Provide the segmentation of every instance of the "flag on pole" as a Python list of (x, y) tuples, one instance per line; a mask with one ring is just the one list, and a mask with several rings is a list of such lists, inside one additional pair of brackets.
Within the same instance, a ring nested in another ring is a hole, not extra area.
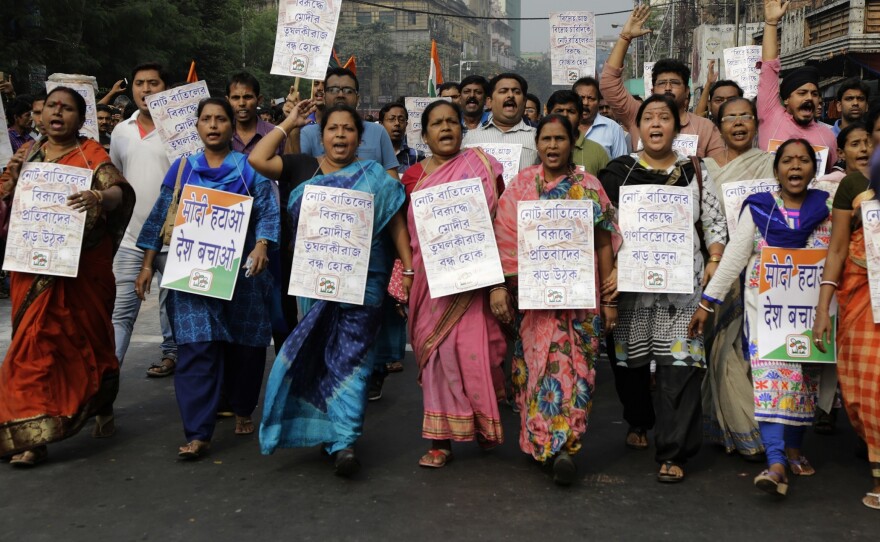
[(438, 96), (437, 87), (443, 83), (443, 79), (439, 56), (437, 49), (436, 41), (432, 39), (431, 52), (431, 61), (428, 82), (428, 97), (434, 97)]
[(340, 62), (339, 61), (335, 48), (332, 49), (332, 54), (329, 60), (329, 68), (338, 68), (342, 66)]
[(199, 81), (198, 76), (196, 72), (196, 64), (195, 60), (192, 60), (190, 68), (186, 80), (187, 83), (193, 83)]
[(356, 76), (357, 74), (357, 69), (355, 57), (353, 54), (348, 60), (343, 67), (343, 68), (348, 69), (354, 73)]

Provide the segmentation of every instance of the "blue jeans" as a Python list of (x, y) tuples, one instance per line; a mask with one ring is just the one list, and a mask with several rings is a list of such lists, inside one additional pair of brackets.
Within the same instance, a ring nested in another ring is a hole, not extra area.
[(768, 465), (779, 464), (788, 465), (785, 449), (788, 448), (801, 449), (804, 433), (807, 426), (795, 426), (778, 423), (768, 422), (759, 422), (759, 428), (761, 435), (761, 439), (765, 447)]
[[(144, 252), (139, 249), (120, 247), (114, 259), (113, 268), (116, 281), (116, 297), (112, 320), (115, 332), (116, 354), (121, 366), (129, 345), (135, 322), (139, 312), (141, 302), (136, 293), (134, 283), (142, 267)], [(177, 361), (177, 346), (173, 338), (172, 329), (166, 309), (167, 289), (159, 289), (160, 315), (160, 324), (163, 341), (161, 345), (162, 357)], [(161, 274), (164, 269), (166, 258), (166, 253), (158, 253), (154, 260), (154, 267), (157, 277), (161, 282)]]

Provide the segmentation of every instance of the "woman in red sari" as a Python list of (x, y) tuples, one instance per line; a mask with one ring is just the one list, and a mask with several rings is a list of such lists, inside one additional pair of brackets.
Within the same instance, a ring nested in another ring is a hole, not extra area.
[(66, 199), (68, 207), (87, 214), (78, 274), (75, 278), (11, 272), (12, 340), (0, 370), (0, 456), (7, 457), (14, 466), (32, 466), (47, 459), (47, 444), (72, 436), (80, 430), (89, 417), (98, 415), (93, 437), (108, 437), (114, 433), (112, 405), (118, 389), (119, 364), (114, 352), (114, 334), (111, 318), (115, 297), (115, 281), (112, 269), (112, 260), (131, 215), (135, 198), (134, 193), (98, 142), (77, 135), (85, 120), (86, 104), (80, 95), (67, 87), (58, 87), (48, 94), (42, 115), (47, 137), (24, 153), (15, 155), (7, 167), (14, 184), (17, 180), (24, 162), (44, 162), (89, 169), (93, 171), (91, 189), (73, 194)]

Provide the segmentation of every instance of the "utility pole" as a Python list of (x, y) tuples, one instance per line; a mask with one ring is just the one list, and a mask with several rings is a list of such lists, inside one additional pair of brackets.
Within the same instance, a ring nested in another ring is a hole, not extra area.
[(669, 58), (675, 58), (673, 55), (673, 47), (675, 31), (675, 0), (670, 0), (671, 8), (671, 27), (669, 45)]
[(735, 47), (739, 47), (740, 29), (739, 15), (740, 5), (740, 0), (735, 0), (734, 4), (735, 8), (734, 22), (735, 28), (735, 44), (734, 42)]

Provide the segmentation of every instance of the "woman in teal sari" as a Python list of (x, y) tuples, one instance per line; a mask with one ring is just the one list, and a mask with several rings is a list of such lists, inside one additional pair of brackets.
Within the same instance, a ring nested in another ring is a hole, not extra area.
[[(263, 419), (260, 430), (261, 449), (264, 454), (271, 454), (277, 447), (304, 447), (322, 444), (327, 452), (335, 457), (335, 473), (344, 476), (352, 476), (360, 467), (352, 448), (362, 431), (369, 379), (374, 365), (373, 344), (379, 331), (382, 308), (395, 255), (400, 257), (405, 268), (404, 287), (408, 291), (412, 283), (412, 256), (405, 221), (400, 210), (405, 199), (403, 186), (374, 161), (357, 161), (356, 154), (363, 131), (363, 124), (355, 110), (347, 106), (336, 106), (326, 111), (321, 124), (323, 144), (326, 154), (318, 159), (301, 156), (284, 156), (280, 178), (295, 179), (298, 175), (290, 171), (312, 169), (317, 175), (296, 187), (291, 193), (288, 209), (296, 233), (305, 186), (322, 186), (364, 191), (373, 195), (374, 219), (366, 288), (363, 305), (353, 305), (323, 300), (301, 299), (301, 309), (305, 316), (285, 342), (275, 362), (267, 384)], [(273, 164), (254, 164), (257, 170)]]

